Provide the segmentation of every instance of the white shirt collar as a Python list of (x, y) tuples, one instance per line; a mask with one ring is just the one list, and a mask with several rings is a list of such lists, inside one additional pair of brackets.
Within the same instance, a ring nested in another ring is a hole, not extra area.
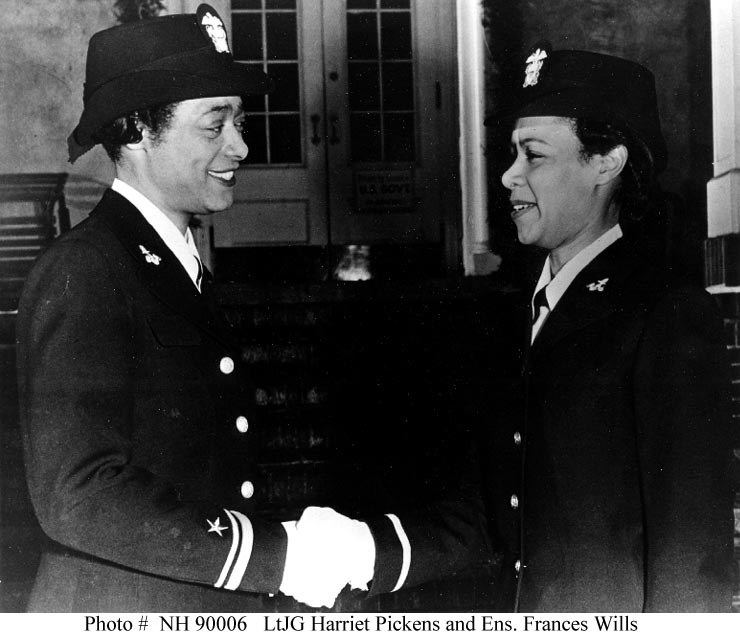
[[(574, 279), (592, 260), (617, 240), (622, 237), (623, 233), (619, 223), (608, 230), (569, 260), (553, 278), (551, 273), (550, 256), (546, 259), (542, 272), (535, 288), (535, 294), (543, 287), (547, 285), (546, 295), (550, 311), (552, 311)], [(533, 294), (531, 304), (532, 311), (534, 311)]]
[(116, 177), (110, 188), (123, 196), (136, 207), (145, 219), (154, 229), (182, 265), (197, 288), (198, 264), (200, 258), (190, 229), (188, 227), (184, 236), (174, 223), (155, 205), (145, 196), (133, 187)]

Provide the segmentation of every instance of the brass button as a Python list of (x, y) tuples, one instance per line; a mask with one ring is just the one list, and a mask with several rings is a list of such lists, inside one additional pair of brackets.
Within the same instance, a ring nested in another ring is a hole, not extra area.
[(250, 481), (244, 481), (241, 486), (240, 491), (242, 497), (246, 499), (251, 498), (254, 494), (255, 489), (253, 483)]
[(518, 498), (516, 494), (511, 495), (510, 504), (512, 508), (513, 509), (517, 509), (519, 506), (519, 502)]
[(223, 374), (228, 375), (233, 372), (235, 367), (234, 360), (227, 356), (220, 359), (219, 366), (220, 370)]
[(237, 430), (241, 433), (245, 433), (248, 431), (249, 425), (248, 421), (246, 417), (241, 415), (236, 418), (236, 426)]

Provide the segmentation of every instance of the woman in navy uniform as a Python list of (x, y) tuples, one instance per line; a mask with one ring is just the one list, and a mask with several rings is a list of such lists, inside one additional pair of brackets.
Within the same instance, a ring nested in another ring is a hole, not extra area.
[[(478, 454), (481, 488), (469, 487), (430, 516), (397, 514), (409, 543), (387, 565), (387, 571), (408, 567), (405, 584), (419, 583), (462, 557), (476, 532), (470, 521), (482, 493), (492, 546), (502, 557), (495, 590), (501, 611), (552, 612), (730, 611), (732, 595), (732, 512), (729, 378), (722, 324), (711, 297), (702, 289), (676, 279), (636, 247), (632, 218), (647, 213), (655, 176), (665, 165), (666, 151), (660, 127), (653, 76), (645, 67), (616, 57), (580, 51), (553, 51), (543, 45), (527, 56), (518, 89), (511, 102), (494, 117), (496, 122), (513, 124), (511, 142), (513, 161), (501, 180), (510, 193), (511, 215), (521, 242), (548, 250), (529, 310), (522, 380), (509, 405), (482, 392), (461, 407), (482, 430)], [(385, 581), (377, 569), (373, 591), (393, 589), (395, 574)]]
[(241, 95), (265, 93), (270, 83), (265, 75), (233, 61), (218, 13), (203, 4), (196, 14), (169, 16), (108, 29), (92, 37), (88, 52), (83, 114), (69, 141), (71, 161), (100, 142), (116, 165), (116, 180), (87, 219), (59, 239), (41, 256), (28, 279), (20, 305), (18, 324), (18, 366), (22, 427), (29, 490), (40, 524), (49, 537), (28, 609), (35, 611), (245, 611), (262, 609), (260, 593), (286, 592), (314, 606), (330, 603), (352, 573), (326, 587), (320, 577), (350, 560), (331, 527), (341, 526), (368, 546), (363, 583), (372, 576), (372, 541), (367, 525), (324, 511), (320, 522), (278, 523), (256, 516), (261, 485), (253, 454), (253, 389), (248, 372), (211, 294), (210, 274), (202, 265), (189, 228), (192, 215), (216, 213), (232, 205), (236, 170), (247, 153)]

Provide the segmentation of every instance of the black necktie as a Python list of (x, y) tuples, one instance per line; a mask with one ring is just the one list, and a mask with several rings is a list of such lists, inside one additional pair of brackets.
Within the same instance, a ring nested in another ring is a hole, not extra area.
[(197, 262), (198, 268), (196, 280), (196, 285), (199, 291), (201, 291), (201, 284), (203, 277), (203, 267), (200, 259), (198, 256), (194, 256)]
[(537, 321), (541, 312), (542, 307), (549, 311), (550, 307), (547, 299), (546, 292), (547, 284), (534, 295), (533, 302), (533, 314), (532, 319), (533, 323)]

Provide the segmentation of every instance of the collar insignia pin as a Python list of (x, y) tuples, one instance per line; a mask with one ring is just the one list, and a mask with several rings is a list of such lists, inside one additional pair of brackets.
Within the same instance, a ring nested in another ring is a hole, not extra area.
[(547, 52), (539, 48), (526, 59), (525, 78), (523, 87), (535, 86), (539, 80), (539, 74), (545, 59), (548, 57)]
[(146, 262), (151, 263), (149, 264), (159, 265), (161, 261), (161, 257), (147, 250), (143, 245), (139, 245), (140, 250), (145, 257)]
[(593, 292), (594, 291), (602, 292), (605, 290), (605, 286), (609, 279), (610, 278), (604, 278), (596, 282), (590, 283), (587, 286), (588, 290)]
[(220, 526), (220, 517), (217, 517), (216, 521), (213, 522), (207, 519), (207, 521), (210, 527), (208, 530), (208, 533), (215, 532), (221, 537), (223, 537), (222, 531), (229, 529), (227, 526)]

